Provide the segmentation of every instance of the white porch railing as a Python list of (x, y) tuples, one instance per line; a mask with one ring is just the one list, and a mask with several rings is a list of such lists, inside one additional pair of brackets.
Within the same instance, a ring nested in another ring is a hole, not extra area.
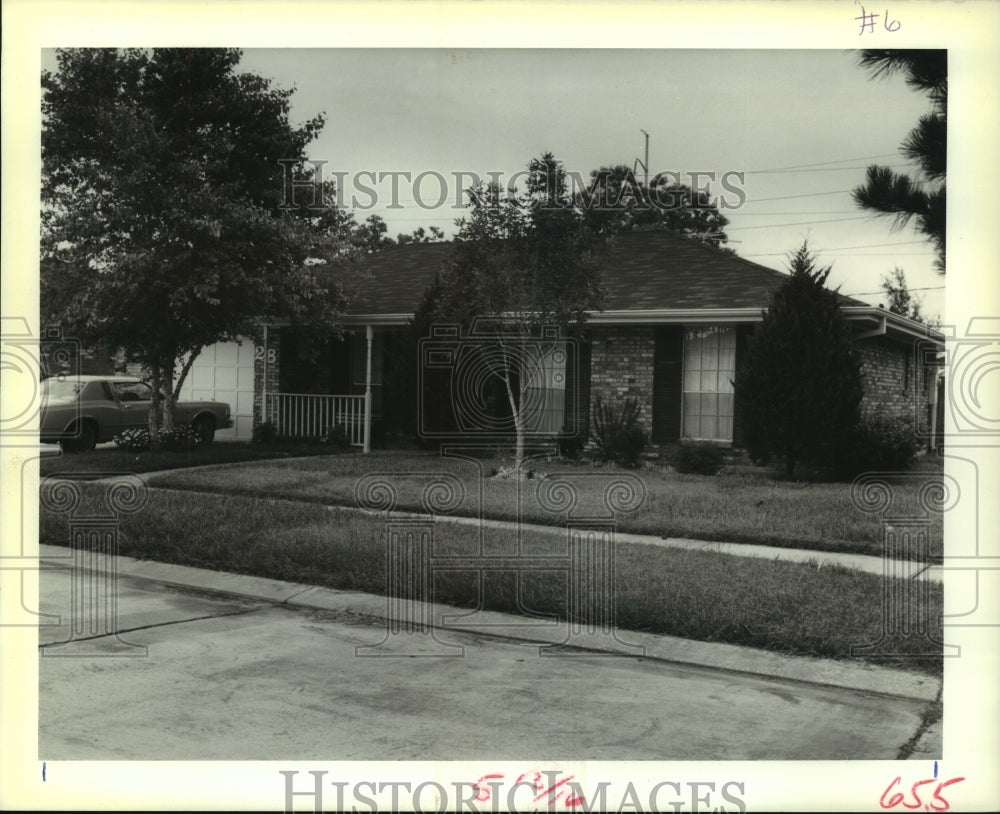
[(364, 447), (365, 423), (365, 396), (270, 393), (266, 397), (266, 419), (274, 423), (279, 435), (287, 437), (317, 437), (325, 434), (337, 424), (342, 424), (352, 445)]

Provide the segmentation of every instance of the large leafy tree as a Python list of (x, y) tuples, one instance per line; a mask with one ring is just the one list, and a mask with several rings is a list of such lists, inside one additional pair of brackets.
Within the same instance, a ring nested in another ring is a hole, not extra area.
[[(71, 49), (58, 52), (58, 70), (43, 73), (41, 283), (44, 318), (62, 325), (68, 335), (120, 349), (149, 368), (154, 392), (150, 421), (156, 437), (162, 393), (164, 427), (172, 425), (171, 407), (192, 359), (207, 345), (252, 334), (261, 319), (285, 315), (300, 324), (329, 326), (342, 303), (343, 290), (334, 268), (345, 254), (342, 240), (351, 227), (337, 208), (289, 204), (284, 162), (299, 162), (325, 122), (321, 115), (295, 127), (289, 122), (289, 91), (272, 87), (268, 79), (236, 70), (242, 54), (233, 49)], [(306, 164), (294, 163), (293, 177), (304, 200), (311, 180)]]
[(564, 331), (583, 325), (587, 311), (601, 309), (603, 298), (598, 259), (605, 241), (572, 205), (561, 163), (549, 152), (529, 162), (527, 188), (523, 195), (511, 194), (492, 184), (473, 196), (470, 214), (457, 222), (458, 229), (436, 293), (435, 320), (454, 322), (467, 326), (477, 319), (480, 328), (487, 327), (474, 343), (481, 355), (476, 362), (484, 381), (491, 378), (500, 382), (509, 407), (516, 443), (516, 470), (521, 470), (529, 427), (526, 412), (525, 385), (530, 376), (528, 369), (549, 349), (541, 332), (546, 325)]
[(838, 293), (825, 287), (830, 268), (819, 268), (805, 243), (791, 258), (790, 276), (774, 294), (769, 308), (749, 340), (736, 380), (737, 402), (742, 413), (746, 446), (752, 458), (765, 460), (772, 456), (783, 457), (786, 477), (793, 478), (797, 463), (805, 461), (830, 466), (836, 465), (838, 450), (848, 441), (859, 419), (862, 385), (859, 363), (853, 344), (850, 328), (841, 312)]
[(859, 65), (868, 69), (873, 78), (883, 78), (902, 73), (908, 86), (928, 95), (932, 109), (922, 116), (901, 145), (902, 154), (917, 165), (917, 170), (913, 175), (897, 172), (888, 167), (876, 165), (868, 166), (865, 184), (856, 188), (853, 193), (854, 200), (860, 207), (895, 218), (894, 227), (899, 228), (914, 220), (917, 229), (931, 241), (937, 252), (936, 266), (941, 274), (945, 273), (946, 221), (947, 116), (947, 50), (903, 50), (876, 49), (862, 51)]
[(664, 175), (656, 176), (648, 187), (636, 177), (632, 169), (625, 165), (602, 166), (591, 172), (591, 181), (587, 190), (578, 193), (574, 202), (584, 213), (591, 228), (616, 232), (647, 228), (666, 229), (679, 235), (719, 248), (729, 240), (724, 230), (729, 220), (718, 211), (718, 204), (706, 192), (693, 190), (690, 186), (671, 181)]

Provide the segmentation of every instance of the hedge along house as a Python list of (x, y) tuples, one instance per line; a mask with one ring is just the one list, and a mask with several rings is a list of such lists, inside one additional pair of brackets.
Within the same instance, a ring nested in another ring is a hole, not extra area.
[[(582, 336), (566, 345), (567, 353), (547, 353), (541, 377), (531, 383), (544, 408), (534, 412), (534, 435), (579, 432), (586, 438), (588, 418), (598, 398), (605, 404), (637, 399), (640, 419), (655, 445), (693, 439), (740, 447), (742, 430), (733, 387), (748, 338), (786, 274), (663, 231), (638, 231), (620, 235), (602, 262), (607, 294), (604, 311), (589, 314)], [(415, 354), (400, 361), (408, 324), (449, 250), (448, 244), (410, 244), (385, 250), (366, 259), (368, 277), (343, 320), (344, 333), (321, 346), (305, 347), (288, 325), (263, 325), (254, 354), (254, 422), (272, 421), (283, 435), (320, 435), (337, 423), (345, 425), (352, 443), (367, 450), (406, 423), (391, 408), (393, 391), (408, 372), (399, 366), (425, 364)], [(862, 409), (910, 420), (924, 434), (933, 422), (938, 357), (945, 337), (920, 323), (846, 297), (841, 308), (856, 332), (865, 388)], [(441, 377), (432, 388), (454, 400), (453, 384)], [(503, 413), (503, 398), (485, 399)], [(419, 410), (415, 392), (407, 411)]]

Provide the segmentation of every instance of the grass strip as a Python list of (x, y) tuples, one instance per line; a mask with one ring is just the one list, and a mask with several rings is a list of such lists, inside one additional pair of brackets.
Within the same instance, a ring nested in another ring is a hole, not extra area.
[[(546, 493), (558, 479), (572, 483), (578, 497), (573, 510), (578, 514), (608, 514), (605, 488), (618, 477), (640, 479), (646, 500), (635, 512), (617, 514), (618, 528), (623, 532), (882, 556), (884, 531), (880, 516), (863, 511), (852, 503), (850, 484), (774, 481), (764, 472), (725, 471), (715, 476), (684, 475), (660, 470), (642, 470), (627, 473), (554, 461), (538, 461), (529, 481), (490, 479), (495, 462), (397, 454), (390, 455), (321, 457), (304, 460), (263, 462), (214, 472), (194, 469), (155, 477), (156, 486), (259, 497), (277, 497), (329, 505), (357, 506), (357, 492), (374, 473), (383, 473), (392, 486), (397, 510), (422, 511), (426, 487), (444, 473), (459, 478), (465, 495), (450, 510), (456, 514), (561, 526), (567, 519), (566, 511), (552, 511)], [(929, 472), (920, 478), (900, 480), (894, 484), (893, 514), (917, 517), (927, 512), (920, 504), (920, 488), (928, 482), (940, 482), (940, 472)], [(942, 555), (943, 526), (940, 515), (931, 517), (930, 556)]]
[(103, 473), (114, 472), (143, 473), (224, 463), (248, 462), (304, 456), (330, 455), (330, 447), (306, 443), (287, 443), (268, 445), (232, 442), (215, 442), (185, 450), (164, 450), (136, 452), (118, 448), (105, 447), (86, 453), (58, 454), (54, 445), (52, 454), (43, 456), (40, 461), (40, 473), (42, 477), (53, 475), (99, 476)]
[[(883, 578), (839, 567), (742, 558), (710, 553), (620, 543), (617, 550), (616, 591), (617, 624), (620, 628), (760, 648), (788, 654), (851, 659), (851, 647), (883, 639)], [(146, 507), (138, 514), (122, 516), (119, 553), (129, 556), (349, 590), (385, 593), (385, 555), (383, 525), (379, 517), (281, 501), (154, 490)], [(561, 565), (544, 557), (562, 558), (566, 543), (552, 534), (528, 534), (522, 539), (524, 553), (538, 557), (538, 568), (518, 576), (511, 572), (487, 573), (482, 586), (474, 572), (436, 572), (433, 576), (434, 601), (465, 608), (478, 607), (515, 614), (529, 610), (567, 618), (567, 576)], [(935, 674), (941, 673), (941, 657), (921, 655), (928, 641), (888, 631), (881, 652), (890, 656), (872, 660)], [(928, 607), (906, 606), (907, 619), (894, 626), (895, 630), (926, 630), (941, 641), (942, 586), (930, 585)], [(445, 523), (435, 526), (434, 554), (471, 554), (479, 549), (478, 529)], [(67, 545), (67, 518), (41, 509), (39, 539), (48, 544)], [(486, 528), (482, 542), (487, 553), (514, 555), (515, 541), (508, 531)], [(101, 484), (81, 484), (85, 503), (76, 510), (81, 515), (106, 513)]]

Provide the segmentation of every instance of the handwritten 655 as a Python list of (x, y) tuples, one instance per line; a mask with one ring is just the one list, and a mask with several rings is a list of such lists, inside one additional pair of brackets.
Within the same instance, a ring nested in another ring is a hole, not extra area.
[(901, 776), (897, 776), (883, 792), (879, 802), (882, 809), (892, 809), (901, 804), (904, 808), (913, 810), (922, 808), (926, 811), (946, 811), (950, 809), (950, 804), (941, 793), (949, 786), (964, 780), (964, 777), (956, 777), (943, 781), (938, 781), (936, 777), (937, 773), (935, 764), (935, 777), (916, 781), (911, 786), (909, 792), (912, 800), (906, 799), (906, 794), (901, 791), (893, 791), (900, 786), (902, 780)]

